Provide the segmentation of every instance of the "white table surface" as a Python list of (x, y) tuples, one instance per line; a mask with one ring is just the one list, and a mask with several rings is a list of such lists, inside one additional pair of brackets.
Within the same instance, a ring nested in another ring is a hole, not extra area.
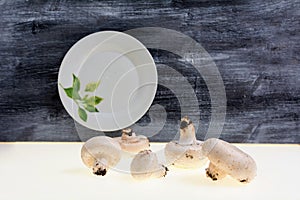
[[(209, 199), (271, 199), (300, 200), (300, 145), (274, 145), (252, 144), (235, 144), (240, 148), (248, 153), (256, 160), (258, 168), (258, 175), (250, 184), (242, 184), (228, 177), (215, 183), (205, 176), (205, 167), (194, 170), (189, 170), (177, 169), (170, 167), (170, 170), (166, 177), (159, 179), (154, 179), (146, 181), (134, 181), (129, 174), (118, 172), (114, 170), (108, 171), (107, 175), (103, 177), (93, 175), (82, 163), (80, 157), (80, 149), (83, 143), (0, 143), (0, 199), (2, 200), (17, 199), (15, 200), (28, 199), (32, 200), (39, 199), (58, 199), (69, 200), (97, 199), (101, 200), (110, 199), (140, 199), (144, 200), (149, 199), (153, 200), (164, 199), (178, 199), (185, 200), (196, 199), (200, 200)], [(163, 144), (152, 144), (151, 148), (156, 152), (163, 147)]]

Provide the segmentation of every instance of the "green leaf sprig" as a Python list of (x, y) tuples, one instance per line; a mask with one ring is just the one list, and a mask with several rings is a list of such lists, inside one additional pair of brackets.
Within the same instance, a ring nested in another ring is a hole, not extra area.
[[(90, 112), (99, 112), (99, 111), (96, 107), (103, 99), (103, 98), (96, 96), (91, 96), (88, 94), (84, 94), (86, 95), (82, 98), (79, 93), (80, 89), (80, 82), (79, 78), (75, 75), (73, 73), (73, 82), (72, 87), (66, 88), (64, 88), (61, 83), (60, 85), (64, 90), (67, 96), (73, 100), (78, 106), (78, 114), (81, 119), (85, 122), (86, 122), (88, 118), (87, 111)], [(98, 87), (100, 83), (100, 81), (96, 82), (92, 82), (87, 84), (84, 91), (87, 92), (94, 92)]]

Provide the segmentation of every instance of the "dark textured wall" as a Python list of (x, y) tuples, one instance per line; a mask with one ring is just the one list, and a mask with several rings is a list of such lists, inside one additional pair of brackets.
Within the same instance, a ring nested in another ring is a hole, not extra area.
[[(53, 1), (39, 0), (0, 0), (0, 141), (80, 141), (73, 121), (64, 109), (59, 99), (57, 88), (58, 69), (64, 55), (76, 41), (91, 33), (104, 30), (125, 31), (132, 28), (154, 26), (169, 28), (184, 33), (199, 42), (211, 55), (220, 71), (225, 84), (228, 104), (226, 122), (221, 138), (234, 142), (285, 143), (300, 143), (300, 125), (299, 121), (300, 105), (300, 0), (255, 0), (251, 1), (231, 0), (208, 1), (204, 0), (169, 1), (132, 1), (126, 0), (116, 1), (79, 1), (57, 0)], [(198, 134), (198, 138), (203, 138), (210, 118), (210, 98), (205, 83), (191, 66), (170, 53), (151, 49), (151, 53), (157, 63), (169, 65), (184, 75), (193, 86), (198, 98), (201, 112), (202, 127)], [(161, 132), (150, 139), (154, 141), (166, 141), (173, 138), (177, 123), (180, 118), (180, 110), (178, 102), (173, 93), (163, 86), (159, 86), (154, 102), (163, 105), (168, 113), (167, 123)], [(140, 120), (139, 124), (147, 124), (149, 120), (147, 115)], [(88, 137), (96, 133), (80, 127)], [(169, 78), (166, 74), (159, 78)]]

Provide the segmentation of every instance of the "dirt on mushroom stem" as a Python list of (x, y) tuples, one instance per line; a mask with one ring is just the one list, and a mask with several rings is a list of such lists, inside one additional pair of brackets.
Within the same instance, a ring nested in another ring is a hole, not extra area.
[(106, 175), (107, 171), (107, 161), (104, 159), (99, 160), (95, 159), (95, 162), (92, 168), (92, 170), (95, 175), (99, 175), (103, 176)]

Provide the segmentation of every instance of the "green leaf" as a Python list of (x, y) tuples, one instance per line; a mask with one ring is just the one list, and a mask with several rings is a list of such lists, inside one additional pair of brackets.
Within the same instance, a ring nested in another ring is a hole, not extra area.
[(75, 100), (81, 100), (81, 98), (78, 92), (79, 91), (75, 91), (73, 88), (72, 97), (70, 98), (73, 98)]
[(79, 81), (78, 77), (75, 77), (77, 76), (73, 74), (73, 90), (77, 92), (78, 93), (80, 89), (80, 79)]
[(72, 98), (73, 92), (73, 88), (71, 87), (69, 88), (63, 88), (66, 94), (69, 98)]
[(72, 97), (73, 95), (73, 87), (68, 88), (64, 88), (61, 83), (58, 85), (60, 85), (62, 89), (65, 89), (64, 90), (66, 94), (69, 98), (74, 98)]
[(103, 99), (103, 98), (96, 96), (94, 98), (95, 105), (98, 105)]
[(85, 95), (83, 98), (84, 101), (87, 100), (88, 96), (89, 95)]
[(73, 85), (72, 98), (75, 100), (81, 100), (81, 98), (79, 94), (80, 86), (80, 81), (73, 73)]
[(92, 82), (86, 85), (85, 91), (88, 92), (94, 92), (98, 87), (100, 83), (100, 81), (96, 82)]
[(93, 106), (89, 105), (86, 105), (85, 108), (87, 111), (92, 112), (99, 112), (97, 108)]
[(85, 100), (86, 105), (94, 106), (99, 104), (103, 99), (103, 98), (97, 96), (93, 96)]
[(82, 120), (86, 122), (87, 120), (87, 114), (85, 110), (79, 107), (78, 108), (78, 112), (79, 116)]

